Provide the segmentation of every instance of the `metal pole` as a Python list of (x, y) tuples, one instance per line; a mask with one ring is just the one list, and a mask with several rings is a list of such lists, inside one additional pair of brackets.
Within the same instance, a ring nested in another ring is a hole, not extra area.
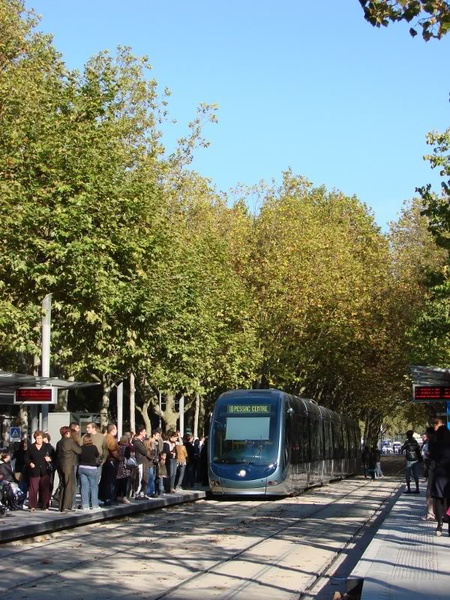
[(117, 387), (117, 424), (118, 438), (120, 438), (123, 432), (122, 430), (123, 428), (123, 381)]
[(179, 427), (181, 438), (183, 438), (184, 434), (184, 395), (182, 395), (179, 401), (179, 417), (180, 427)]
[[(50, 377), (50, 344), (51, 322), (51, 309), (52, 293), (46, 295), (42, 303), (43, 316), (42, 317), (42, 349), (41, 372), (42, 377)], [(48, 405), (44, 404), (41, 406), (42, 424), (42, 428), (45, 432), (48, 428), (48, 411), (49, 413)]]

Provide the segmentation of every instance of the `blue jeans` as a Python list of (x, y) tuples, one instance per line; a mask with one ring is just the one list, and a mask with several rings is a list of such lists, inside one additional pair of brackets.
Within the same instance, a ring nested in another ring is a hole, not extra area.
[(155, 467), (150, 467), (148, 468), (147, 469), (147, 486), (146, 495), (151, 496), (155, 494)]
[(81, 487), (82, 509), (88, 509), (91, 503), (92, 509), (98, 508), (98, 477), (97, 468), (94, 469), (81, 466), (79, 466), (78, 471), (79, 478), (80, 478)]
[(418, 483), (419, 479), (419, 463), (420, 462), (416, 461), (414, 462), (409, 464), (409, 466), (407, 462), (406, 471), (406, 483), (410, 482), (411, 478), (411, 473), (414, 480), (414, 481)]

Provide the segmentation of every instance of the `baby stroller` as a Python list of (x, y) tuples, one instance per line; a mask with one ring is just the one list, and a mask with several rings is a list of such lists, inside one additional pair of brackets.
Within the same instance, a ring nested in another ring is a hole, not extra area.
[(13, 511), (22, 509), (25, 498), (25, 494), (21, 491), (18, 484), (13, 482), (1, 481), (0, 484), (0, 515), (2, 511), (1, 507), (5, 507), (5, 514), (7, 509)]

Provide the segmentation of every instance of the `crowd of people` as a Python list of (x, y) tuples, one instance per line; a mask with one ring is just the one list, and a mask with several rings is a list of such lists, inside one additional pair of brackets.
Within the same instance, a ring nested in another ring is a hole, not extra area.
[[(400, 452), (405, 454), (406, 463), (405, 468), (405, 494), (420, 494), (420, 481), (421, 473), (426, 484), (426, 514), (423, 519), (437, 522), (436, 533), (437, 537), (442, 535), (444, 523), (448, 523), (448, 531), (450, 536), (450, 431), (443, 420), (439, 418), (435, 418), (422, 437), (422, 445), (417, 441), (412, 430), (406, 431), (406, 439), (401, 448)], [(374, 479), (382, 476), (380, 461), (381, 457), (378, 448), (365, 446), (361, 455), (364, 476)]]
[[(60, 429), (61, 439), (53, 447), (49, 434), (39, 430), (34, 432), (32, 444), (24, 439), (13, 454), (5, 451), (0, 454), (0, 505), (13, 510), (26, 507), (33, 512), (39, 509), (48, 512), (50, 505), (57, 505), (62, 513), (77, 510), (97, 510), (118, 503), (128, 504), (134, 499), (149, 499), (187, 489), (191, 489), (198, 484), (207, 485), (206, 449), (206, 439), (186, 435), (182, 438), (179, 431), (163, 432), (156, 428), (149, 436), (144, 426), (117, 438), (117, 427), (111, 423), (100, 432), (96, 422), (87, 423), (85, 433), (81, 436), (79, 423), (74, 422)], [(79, 492), (81, 503), (76, 499)]]

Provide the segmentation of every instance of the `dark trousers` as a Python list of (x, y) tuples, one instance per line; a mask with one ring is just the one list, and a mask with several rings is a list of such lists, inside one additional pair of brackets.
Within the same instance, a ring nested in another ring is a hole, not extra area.
[(59, 505), (60, 511), (72, 509), (73, 498), (75, 485), (75, 475), (73, 465), (70, 465), (66, 467), (60, 467), (58, 471), (61, 483), (60, 490), (60, 494)]
[(43, 509), (47, 509), (49, 505), (50, 499), (50, 483), (49, 476), (48, 474), (36, 477), (29, 477), (29, 501), (28, 505), (31, 510), (31, 508), (35, 509), (37, 506), (38, 496)]
[(103, 466), (102, 475), (100, 485), (100, 496), (103, 501), (107, 502), (116, 501), (117, 497), (116, 488), (116, 482), (119, 463), (116, 461), (111, 460), (107, 460)]

